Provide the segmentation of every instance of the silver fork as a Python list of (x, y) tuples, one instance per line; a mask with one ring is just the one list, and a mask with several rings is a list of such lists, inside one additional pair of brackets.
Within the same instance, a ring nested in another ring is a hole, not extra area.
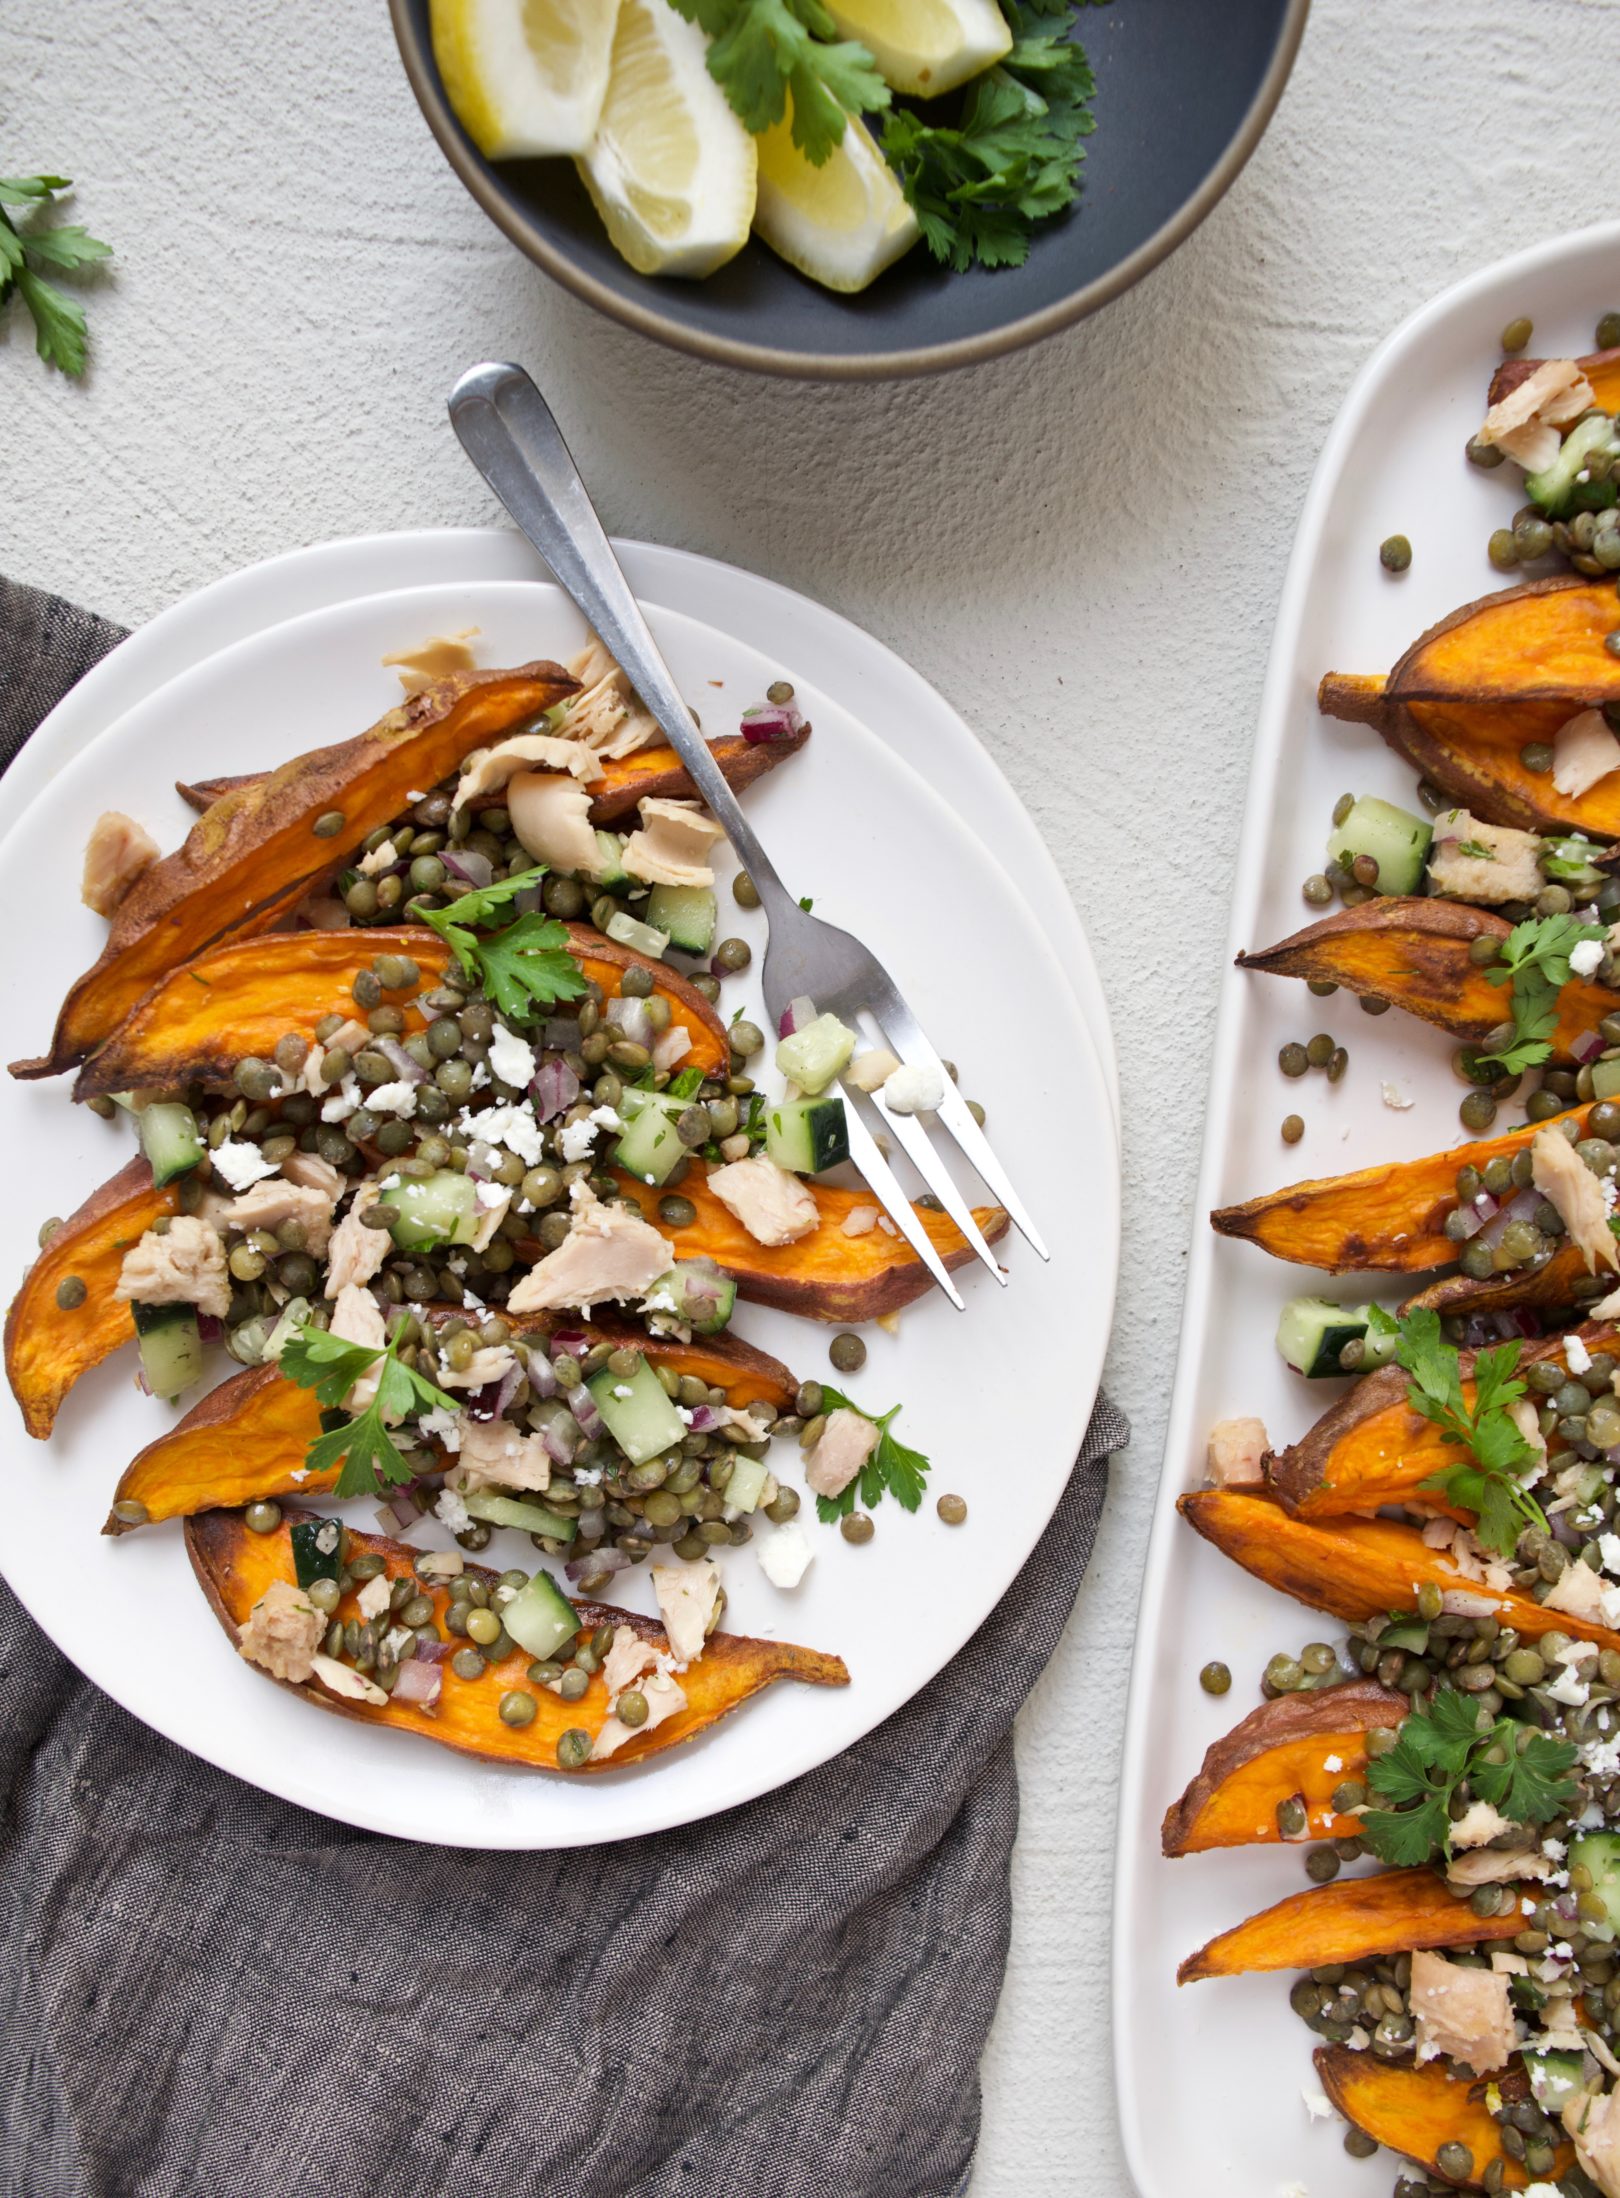
[[(901, 1062), (934, 1072), (944, 1087), (936, 1117), (1042, 1259), (1050, 1256), (980, 1128), (899, 990), (877, 959), (851, 934), (803, 910), (783, 884), (699, 731), (654, 641), (547, 404), (527, 373), (516, 365), (489, 362), (461, 376), (447, 401), (452, 424), (468, 455), (620, 666), (673, 748), (755, 884), (770, 927), (762, 984), (774, 1028), (793, 1000), (806, 997), (856, 1029), (869, 1019)], [(848, 1089), (833, 1086), (844, 1102), (852, 1161), (950, 1302), (962, 1310), (963, 1300)], [(880, 1092), (869, 1096), (877, 1114), (984, 1265), (1004, 1287), (1007, 1278), (919, 1118), (892, 1110)]]

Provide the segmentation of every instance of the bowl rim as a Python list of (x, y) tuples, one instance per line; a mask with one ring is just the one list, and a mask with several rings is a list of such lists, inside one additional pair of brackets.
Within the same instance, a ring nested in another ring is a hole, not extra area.
[(1267, 128), (1289, 79), (1309, 14), (1310, 0), (1286, 0), (1280, 32), (1265, 73), (1230, 140), (1198, 187), (1172, 216), (1113, 268), (1058, 301), (981, 334), (912, 348), (827, 356), (772, 347), (692, 328), (601, 281), (559, 250), (535, 223), (500, 194), (490, 165), (465, 136), (444, 91), (430, 45), (411, 16), (411, 0), (389, 0), (390, 17), (406, 75), (430, 130), (453, 170), (481, 209), (529, 259), (573, 294), (628, 328), (690, 355), (715, 363), (786, 378), (847, 382), (898, 379), (936, 374), (1006, 355), (1084, 319), (1130, 288), (1172, 253), (1198, 227), (1235, 181)]

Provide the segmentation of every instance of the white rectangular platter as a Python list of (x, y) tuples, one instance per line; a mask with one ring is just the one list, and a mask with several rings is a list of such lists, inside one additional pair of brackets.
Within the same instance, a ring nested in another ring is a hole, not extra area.
[[(1275, 1847), (1163, 1859), (1158, 1827), (1213, 1740), (1259, 1703), (1261, 1670), (1274, 1651), (1342, 1636), (1342, 1626), (1258, 1585), (1197, 1538), (1175, 1515), (1176, 1496), (1202, 1482), (1207, 1428), (1226, 1415), (1259, 1414), (1277, 1447), (1298, 1437), (1343, 1388), (1300, 1379), (1279, 1358), (1272, 1337), (1285, 1298), (1324, 1287), (1323, 1279), (1211, 1232), (1207, 1211), (1298, 1180), (1436, 1150), (1464, 1139), (1446, 1037), (1396, 1012), (1370, 1018), (1347, 991), (1319, 1000), (1297, 982), (1227, 968), (1222, 993), (1174, 1399), (1140, 1612), (1118, 1833), (1114, 1959), (1115, 2068), (1125, 2149), (1141, 2198), (1367, 2198), (1388, 2192), (1401, 2164), (1385, 2153), (1363, 2163), (1344, 2154), (1342, 2122), (1312, 2122), (1301, 2093), (1316, 2090), (1309, 2033), (1288, 2008), (1288, 1975), (1200, 1983), (1177, 1991), (1176, 1964), (1221, 1929), (1307, 1884), (1299, 1852)], [(1415, 315), (1384, 344), (1359, 376), (1328, 439), (1305, 506), (1274, 634), (1233, 904), (1230, 952), (1272, 944), (1310, 920), (1300, 883), (1323, 864), (1333, 805), (1340, 793), (1376, 794), (1414, 808), (1416, 776), (1369, 730), (1321, 718), (1314, 696), (1324, 672), (1384, 673), (1427, 625), (1503, 582), (1486, 561), (1485, 540), (1523, 501), (1516, 467), (1481, 473), (1464, 460), (1507, 321), (1530, 314), (1538, 357), (1587, 352), (1598, 315), (1620, 304), (1620, 223), (1567, 236), (1470, 278)], [(1328, 1031), (1351, 1055), (1343, 1081), (1284, 1079), (1276, 1063), (1280, 1046)], [(1399, 1298), (1397, 1278), (1346, 1276), (1324, 1285), (1331, 1296)], [(1412, 567), (1398, 578), (1382, 571), (1377, 547), (1397, 531), (1411, 538)], [(1232, 1667), (1233, 1688), (1223, 1700), (1202, 1693), (1198, 1668), (1213, 1657)], [(1284, 1147), (1279, 1126), (1295, 1110), (1307, 1123), (1301, 1143)], [(1416, 1103), (1398, 1112), (1381, 1095), (1386, 1082)]]

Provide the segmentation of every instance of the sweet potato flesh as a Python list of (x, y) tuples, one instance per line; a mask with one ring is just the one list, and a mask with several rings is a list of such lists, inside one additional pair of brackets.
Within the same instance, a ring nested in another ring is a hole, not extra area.
[[(354, 1013), (353, 981), (382, 954), (409, 956), (419, 965), (422, 990), (431, 990), (451, 960), (450, 950), (430, 928), (418, 926), (322, 931), (288, 931), (227, 943), (169, 972), (82, 1070), (74, 1088), (80, 1098), (132, 1088), (227, 1080), (236, 1064), (249, 1055), (269, 1056), (280, 1038), (292, 1032), (312, 1042), (316, 1025), (329, 1013)], [(656, 989), (671, 1007), (671, 1026), (686, 1030), (691, 1046), (682, 1063), (712, 1074), (730, 1060), (726, 1030), (712, 1006), (678, 973), (605, 939), (586, 925), (568, 925), (570, 951), (607, 999), (617, 996), (628, 967), (652, 970)], [(407, 1032), (420, 1028), (427, 1014), (416, 995), (389, 996), (407, 1012)]]
[[(810, 1318), (836, 1323), (864, 1321), (914, 1302), (932, 1287), (931, 1276), (905, 1240), (878, 1224), (858, 1235), (845, 1235), (842, 1224), (856, 1209), (878, 1206), (871, 1193), (812, 1182), (808, 1185), (822, 1217), (818, 1228), (795, 1242), (776, 1247), (760, 1245), (707, 1187), (705, 1164), (694, 1159), (679, 1184), (680, 1194), (697, 1209), (692, 1224), (673, 1230), (658, 1220), (659, 1190), (619, 1171), (620, 1188), (639, 1205), (645, 1217), (670, 1237), (677, 1260), (708, 1256), (737, 1281), (741, 1296)], [(946, 1215), (919, 1207), (916, 1214), (948, 1269), (960, 1267), (976, 1255)], [(998, 1207), (978, 1207), (974, 1214), (987, 1240), (995, 1243), (1009, 1228), (1008, 1213)]]
[[(600, 1674), (592, 1676), (586, 1695), (570, 1703), (527, 1679), (528, 1653), (516, 1650), (475, 1680), (463, 1679), (444, 1663), (440, 1701), (433, 1712), (391, 1698), (382, 1706), (333, 1699), (314, 1681), (293, 1690), (312, 1702), (356, 1719), (405, 1731), (473, 1755), (531, 1768), (557, 1770), (557, 1741), (571, 1727), (596, 1735), (608, 1716), (608, 1695)], [(635, 1737), (606, 1762), (586, 1765), (586, 1770), (616, 1767), (658, 1755), (701, 1732), (764, 1687), (783, 1677), (820, 1685), (846, 1685), (849, 1674), (841, 1659), (803, 1646), (718, 1632), (679, 1679), (688, 1705), (664, 1723)], [(268, 1536), (253, 1534), (236, 1511), (212, 1511), (187, 1521), (185, 1532), (190, 1561), (232, 1643), (272, 1580), (294, 1580), (288, 1521)], [(661, 1650), (669, 1644), (661, 1626), (637, 1614), (591, 1602), (574, 1603), (584, 1626), (628, 1626)], [(391, 1580), (410, 1574), (417, 1552), (388, 1538), (349, 1529), (349, 1547), (379, 1554)], [(537, 1708), (532, 1724), (508, 1727), (498, 1715), (501, 1695), (512, 1688), (531, 1693)], [(437, 1588), (431, 1596), (441, 1631), (449, 1593)], [(335, 1615), (344, 1620), (360, 1616), (352, 1594), (340, 1602)], [(468, 1568), (493, 1588), (500, 1575), (483, 1567)]]
[[(149, 1523), (269, 1497), (318, 1495), (334, 1485), (338, 1471), (306, 1472), (304, 1463), (308, 1446), (320, 1430), (320, 1410), (313, 1396), (268, 1365), (241, 1371), (211, 1391), (181, 1421), (142, 1450), (127, 1467), (115, 1491), (114, 1503), (140, 1501)], [(670, 1337), (652, 1337), (610, 1316), (591, 1322), (510, 1315), (509, 1324), (519, 1333), (536, 1334), (553, 1325), (640, 1350), (649, 1360), (724, 1390), (729, 1403), (741, 1411), (761, 1400), (788, 1411), (797, 1384), (786, 1366), (742, 1341), (725, 1336), (682, 1343)], [(115, 1535), (132, 1529), (111, 1511), (102, 1532)]]
[[(5, 1327), (6, 1370), (29, 1434), (42, 1439), (49, 1435), (63, 1399), (77, 1380), (135, 1334), (129, 1305), (113, 1296), (125, 1254), (161, 1214), (175, 1211), (175, 1189), (155, 1190), (147, 1161), (136, 1157), (58, 1228), (29, 1270), (8, 1311)], [(57, 1292), (76, 1278), (86, 1286), (82, 1303), (64, 1308)]]
[[(1620, 348), (1611, 348), (1584, 356), (1577, 362), (1591, 386), (1595, 407), (1611, 413), (1620, 412)], [(1547, 361), (1537, 358), (1520, 357), (1507, 360), (1497, 368), (1489, 384), (1487, 406), (1493, 406)]]
[[(1340, 1176), (1307, 1181), (1213, 1213), (1210, 1220), (1219, 1233), (1253, 1242), (1279, 1259), (1336, 1272), (1357, 1269), (1417, 1272), (1454, 1263), (1457, 1247), (1444, 1235), (1444, 1219), (1456, 1204), (1456, 1175), (1465, 1164), (1482, 1170), (1493, 1157), (1512, 1156), (1531, 1143), (1543, 1125), (1529, 1124), (1501, 1135), (1464, 1144), (1417, 1160), (1377, 1165)], [(1584, 1132), (1586, 1109), (1573, 1110)]]
[[(227, 940), (285, 924), (308, 889), (375, 828), (400, 813), (412, 788), (433, 786), (471, 752), (566, 696), (575, 683), (556, 665), (539, 663), (512, 671), (455, 675), (422, 690), (355, 740), (310, 752), (222, 798), (201, 816), (179, 851), (152, 865), (119, 907), (100, 960), (73, 985), (63, 1006), (48, 1055), (13, 1065), (12, 1074), (51, 1075), (81, 1062), (177, 964)], [(336, 812), (344, 819), (341, 833), (326, 838), (313, 830), (318, 819)]]
[(1331, 1796), (1342, 1783), (1364, 1775), (1367, 1732), (1398, 1724), (1408, 1713), (1408, 1699), (1369, 1680), (1274, 1699), (1262, 1705), (1209, 1747), (1198, 1773), (1166, 1813), (1161, 1829), (1162, 1852), (1169, 1857), (1227, 1847), (1277, 1843), (1282, 1839), (1276, 1812), (1281, 1804), (1297, 1797), (1307, 1810), (1306, 1838), (1357, 1837), (1360, 1819), (1335, 1811)]
[(1515, 1936), (1523, 1922), (1516, 1902), (1508, 1914), (1482, 1919), (1429, 1868), (1410, 1868), (1339, 1880), (1296, 1893), (1216, 1937), (1179, 1966), (1178, 1984), (1250, 1972), (1313, 1968), (1376, 1959), (1416, 1950), (1458, 1948)]
[(1198, 1532), (1254, 1577), (1303, 1603), (1351, 1621), (1414, 1608), (1417, 1590), (1431, 1582), (1446, 1595), (1466, 1598), (1468, 1608), (1488, 1607), (1501, 1624), (1532, 1640), (1553, 1629), (1620, 1650), (1620, 1632), (1545, 1605), (1515, 1591), (1488, 1590), (1462, 1576), (1442, 1551), (1426, 1547), (1417, 1528), (1379, 1518), (1339, 1518), (1325, 1524), (1293, 1517), (1269, 1497), (1216, 1488), (1180, 1497), (1178, 1507)]
[[(1450, 2077), (1439, 2063), (1405, 2066), (1383, 2062), (1347, 2046), (1329, 2045), (1318, 2048), (1313, 2056), (1325, 2092), (1341, 2115), (1390, 2150), (1420, 2163), (1428, 2172), (1446, 2182), (1437, 2165), (1440, 2149), (1451, 2142), (1465, 2144), (1474, 2161), (1471, 2177), (1459, 2188), (1482, 2189), (1481, 2177), (1492, 2162), (1499, 2161), (1504, 2171), (1500, 2189), (1524, 2190), (1533, 2179), (1523, 2166), (1502, 2152), (1499, 2129), (1486, 2104), (1487, 2083)], [(1557, 2179), (1573, 2165), (1573, 2147), (1561, 2144), (1553, 2169), (1539, 2179)]]

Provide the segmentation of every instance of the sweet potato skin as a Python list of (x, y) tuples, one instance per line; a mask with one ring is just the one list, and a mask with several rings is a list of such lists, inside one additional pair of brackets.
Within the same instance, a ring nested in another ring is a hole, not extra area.
[[(307, 1447), (320, 1430), (320, 1410), (312, 1393), (283, 1378), (273, 1364), (239, 1371), (211, 1391), (177, 1423), (136, 1455), (118, 1482), (113, 1503), (135, 1499), (146, 1506), (148, 1523), (270, 1497), (315, 1496), (335, 1485), (337, 1470), (305, 1471)], [(636, 1324), (606, 1313), (588, 1322), (569, 1316), (511, 1314), (507, 1321), (516, 1334), (543, 1334), (558, 1327), (640, 1350), (650, 1360), (723, 1389), (738, 1410), (763, 1400), (786, 1412), (798, 1383), (785, 1365), (738, 1338), (723, 1335), (682, 1343), (672, 1338), (647, 1336)], [(102, 1532), (114, 1536), (138, 1529), (119, 1519), (111, 1509)], [(453, 1307), (422, 1308), (434, 1320), (450, 1318)]]
[[(284, 925), (310, 886), (373, 829), (399, 812), (411, 787), (431, 785), (468, 753), (575, 691), (576, 683), (555, 663), (538, 662), (509, 671), (456, 674), (424, 688), (355, 739), (306, 753), (210, 806), (179, 849), (147, 869), (116, 912), (102, 956), (67, 993), (48, 1054), (10, 1066), (15, 1076), (40, 1078), (78, 1065), (175, 965), (223, 941)], [(318, 837), (311, 828), (318, 817), (336, 809), (346, 820), (341, 840)]]
[[(773, 1247), (758, 1244), (708, 1188), (706, 1164), (694, 1159), (679, 1184), (680, 1194), (694, 1204), (697, 1216), (688, 1227), (672, 1229), (658, 1219), (659, 1190), (615, 1170), (621, 1189), (636, 1201), (646, 1218), (669, 1237), (676, 1260), (708, 1256), (737, 1281), (741, 1296), (809, 1318), (838, 1324), (868, 1320), (911, 1303), (932, 1289), (932, 1278), (905, 1240), (879, 1226), (855, 1238), (842, 1234), (842, 1223), (854, 1208), (878, 1204), (870, 1192), (807, 1182), (823, 1218), (818, 1229), (794, 1243)], [(949, 1270), (973, 1260), (973, 1250), (946, 1215), (918, 1207), (917, 1215)], [(973, 1212), (988, 1242), (997, 1242), (1009, 1228), (1009, 1215), (1000, 1207), (977, 1207)], [(528, 1258), (540, 1256), (536, 1244), (523, 1247)]]
[[(279, 1037), (295, 1031), (312, 1042), (316, 1025), (329, 1012), (350, 1012), (355, 977), (383, 953), (408, 956), (419, 964), (422, 989), (431, 989), (452, 959), (449, 948), (423, 924), (390, 927), (286, 931), (227, 942), (170, 971), (135, 1007), (121, 1026), (81, 1069), (73, 1093), (79, 1099), (140, 1086), (166, 1088), (190, 1081), (227, 1082), (237, 1063), (249, 1055), (269, 1056)], [(692, 1046), (684, 1062), (712, 1075), (730, 1060), (727, 1032), (715, 1009), (682, 975), (580, 924), (568, 924), (568, 949), (608, 998), (618, 995), (625, 972), (634, 966), (651, 972), (657, 992), (670, 1003), (672, 1024), (687, 1030)], [(416, 995), (390, 995), (406, 1011), (408, 1032), (420, 1028), (427, 1015)]]
[[(7, 1375), (30, 1436), (48, 1438), (62, 1402), (77, 1379), (135, 1335), (130, 1305), (113, 1297), (125, 1253), (161, 1214), (176, 1211), (175, 1188), (155, 1189), (148, 1161), (137, 1156), (70, 1215), (33, 1262), (7, 1312), (4, 1338)], [(85, 1302), (70, 1311), (58, 1307), (56, 1293), (60, 1285), (74, 1275), (87, 1285)]]
[(1415, 1950), (1463, 1947), (1516, 1936), (1523, 1920), (1516, 1901), (1510, 1913), (1483, 1919), (1430, 1868), (1408, 1868), (1337, 1880), (1296, 1893), (1221, 1934), (1183, 1961), (1177, 1972), (1178, 1984), (1252, 1972), (1312, 1968), (1391, 1956)]
[[(1593, 388), (1593, 402), (1599, 408), (1612, 413), (1620, 411), (1620, 348), (1611, 348), (1581, 357), (1577, 362)], [(1515, 357), (1504, 361), (1494, 372), (1488, 388), (1487, 407), (1493, 406), (1547, 362), (1538, 358)]]
[[(1386, 1504), (1407, 1503), (1445, 1513), (1452, 1508), (1419, 1484), (1465, 1455), (1407, 1403), (1408, 1377), (1402, 1369), (1390, 1364), (1368, 1375), (1324, 1413), (1299, 1441), (1266, 1460), (1266, 1483), (1293, 1516), (1309, 1518), (1372, 1512)], [(1520, 1369), (1543, 1359), (1562, 1360), (1566, 1338), (1556, 1334), (1521, 1346)], [(1596, 1322), (1578, 1331), (1589, 1351), (1611, 1352), (1620, 1341), (1620, 1325)], [(1475, 1391), (1471, 1375), (1476, 1354), (1464, 1351), (1458, 1360), (1464, 1395), (1471, 1407)]]
[[(1250, 1241), (1280, 1259), (1333, 1272), (1362, 1269), (1417, 1272), (1453, 1264), (1457, 1248), (1444, 1234), (1444, 1217), (1456, 1203), (1455, 1175), (1466, 1164), (1482, 1170), (1496, 1156), (1511, 1157), (1532, 1141), (1543, 1124), (1526, 1124), (1518, 1129), (1411, 1161), (1377, 1165), (1336, 1177), (1311, 1180), (1211, 1213), (1217, 1233)], [(1576, 1119), (1583, 1135), (1589, 1109), (1581, 1106), (1554, 1120)]]
[(1532, 1641), (1553, 1629), (1620, 1650), (1620, 1634), (1600, 1624), (1552, 1609), (1516, 1592), (1488, 1589), (1463, 1577), (1442, 1552), (1426, 1546), (1416, 1528), (1379, 1518), (1338, 1518), (1324, 1523), (1292, 1517), (1273, 1497), (1213, 1489), (1182, 1496), (1177, 1506), (1193, 1528), (1254, 1577), (1303, 1603), (1351, 1621), (1413, 1608), (1416, 1590), (1427, 1582), (1489, 1609), (1504, 1624)]
[[(586, 1695), (571, 1703), (527, 1681), (528, 1653), (516, 1650), (477, 1680), (463, 1680), (445, 1663), (440, 1703), (434, 1714), (391, 1699), (382, 1707), (334, 1699), (313, 1682), (289, 1690), (335, 1714), (416, 1734), (475, 1757), (556, 1772), (556, 1742), (570, 1727), (597, 1733), (608, 1714), (608, 1694), (599, 1673), (592, 1676)], [(656, 1728), (638, 1735), (607, 1761), (582, 1767), (588, 1772), (647, 1760), (698, 1734), (775, 1679), (787, 1677), (818, 1685), (847, 1685), (849, 1674), (841, 1659), (814, 1649), (719, 1632), (681, 1678), (688, 1706)], [(211, 1511), (187, 1520), (184, 1534), (194, 1572), (233, 1646), (253, 1607), (272, 1580), (295, 1578), (288, 1526), (309, 1513), (294, 1508), (274, 1534), (254, 1535), (236, 1511)], [(574, 1603), (584, 1626), (627, 1626), (662, 1650), (669, 1645), (662, 1626), (636, 1613), (593, 1602)], [(349, 1529), (350, 1546), (378, 1553), (390, 1579), (408, 1574), (418, 1553), (390, 1538)], [(522, 1729), (504, 1725), (497, 1714), (501, 1694), (514, 1686), (532, 1692), (537, 1706), (534, 1722)], [(500, 1575), (471, 1564), (465, 1568), (493, 1589)], [(341, 1601), (335, 1614), (344, 1620), (358, 1615), (352, 1596)], [(431, 1593), (440, 1623), (449, 1595), (442, 1587)]]
[[(1456, 2188), (1482, 2189), (1479, 2178), (1491, 2163), (1500, 2159), (1504, 2172), (1501, 2189), (1525, 2190), (1532, 2179), (1522, 2164), (1502, 2153), (1499, 2130), (1486, 2105), (1487, 2082), (1468, 2083), (1449, 2077), (1439, 2062), (1414, 2067), (1386, 2063), (1345, 2046), (1324, 2044), (1313, 2056), (1324, 2091), (1344, 2118), (1388, 2148), (1420, 2163), (1430, 2174), (1446, 2181), (1436, 2164), (1440, 2147), (1454, 2141), (1466, 2145), (1474, 2160), (1474, 2177)], [(1560, 2178), (1574, 2162), (1573, 2147), (1561, 2143), (1554, 2166), (1542, 2180)], [(1509, 2089), (1509, 2078), (1501, 2078), (1501, 2088)]]
[(1198, 1774), (1165, 1815), (1161, 1829), (1161, 1849), (1168, 1858), (1225, 1847), (1281, 1842), (1276, 1813), (1278, 1804), (1298, 1795), (1307, 1808), (1309, 1838), (1355, 1837), (1360, 1819), (1334, 1811), (1331, 1795), (1342, 1782), (1359, 1777), (1366, 1763), (1365, 1736), (1372, 1728), (1396, 1726), (1409, 1712), (1409, 1699), (1369, 1679), (1267, 1700), (1208, 1748)]
[[(1512, 928), (1501, 918), (1480, 908), (1436, 898), (1391, 898), (1343, 909), (1266, 949), (1238, 955), (1238, 967), (1339, 985), (1361, 996), (1380, 996), (1467, 1044), (1479, 1044), (1494, 1027), (1510, 1018), (1510, 987), (1494, 985), (1469, 956), (1472, 943), (1483, 936), (1504, 942)], [(1620, 1005), (1620, 996), (1588, 980), (1573, 978), (1559, 992), (1557, 1027), (1551, 1039), (1554, 1061), (1569, 1061), (1572, 1043)]]
[(1516, 1306), (1544, 1312), (1558, 1312), (1576, 1304), (1575, 1285), (1588, 1276), (1580, 1251), (1566, 1243), (1541, 1268), (1513, 1270), (1478, 1280), (1459, 1274), (1446, 1276), (1402, 1301), (1400, 1311), (1404, 1314), (1418, 1308), (1431, 1308), (1444, 1316), (1483, 1314)]

